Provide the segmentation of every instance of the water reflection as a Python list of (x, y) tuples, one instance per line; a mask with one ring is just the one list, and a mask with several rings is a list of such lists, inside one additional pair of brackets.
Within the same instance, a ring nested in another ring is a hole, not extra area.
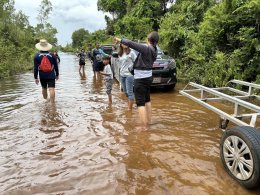
[(81, 71), (83, 72), (79, 71), (80, 76), (81, 80), (86, 80), (86, 76), (85, 71)]
[(45, 146), (40, 153), (40, 154), (61, 156), (62, 152), (66, 149), (60, 144), (63, 143), (59, 141), (62, 140), (57, 138), (61, 138), (65, 130), (64, 128), (68, 127), (68, 126), (63, 120), (62, 116), (57, 110), (57, 108), (56, 103), (46, 102), (43, 108), (42, 113), (41, 123), (39, 130), (44, 133), (46, 137)]

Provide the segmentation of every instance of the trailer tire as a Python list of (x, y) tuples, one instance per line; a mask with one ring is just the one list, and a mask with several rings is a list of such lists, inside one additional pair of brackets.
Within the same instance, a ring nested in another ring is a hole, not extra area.
[(221, 159), (225, 169), (232, 178), (233, 178), (244, 187), (249, 189), (258, 187), (260, 184), (260, 131), (252, 127), (248, 126), (239, 126), (225, 131), (222, 136), (220, 144), (220, 153)]

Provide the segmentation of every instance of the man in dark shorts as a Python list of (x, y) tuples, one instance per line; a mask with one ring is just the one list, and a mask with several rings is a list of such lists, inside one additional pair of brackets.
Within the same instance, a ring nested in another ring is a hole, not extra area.
[(103, 64), (103, 60), (102, 62), (103, 57), (106, 57), (110, 55), (108, 54), (106, 54), (101, 48), (100, 44), (98, 42), (96, 45), (96, 49), (95, 47), (92, 52), (93, 60), (93, 69), (94, 73), (100, 73), (98, 72), (103, 71), (104, 66)]
[(41, 39), (40, 42), (35, 45), (36, 49), (40, 51), (35, 55), (34, 60), (34, 74), (35, 82), (38, 86), (39, 82), (38, 76), (39, 74), (40, 81), (42, 88), (42, 94), (44, 99), (47, 99), (48, 95), (47, 91), (47, 87), (49, 90), (51, 102), (55, 102), (55, 80), (58, 80), (59, 76), (59, 73), (57, 61), (55, 56), (48, 51), (52, 49), (52, 45), (48, 43), (46, 39)]

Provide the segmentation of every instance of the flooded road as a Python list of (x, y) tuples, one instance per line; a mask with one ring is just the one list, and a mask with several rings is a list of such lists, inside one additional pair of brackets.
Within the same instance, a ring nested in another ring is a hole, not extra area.
[(0, 90), (0, 190), (1, 194), (124, 194), (235, 194), (259, 194), (260, 190), (249, 191), (244, 189), (228, 176), (223, 167), (219, 155), (219, 141), (222, 133), (218, 128), (218, 116), (188, 99), (179, 95), (178, 91), (183, 85), (177, 85), (176, 90), (171, 92), (162, 92), (157, 90), (152, 93), (152, 112), (157, 123), (151, 126), (150, 131), (140, 132), (135, 131), (135, 124), (138, 120), (136, 107), (132, 112), (127, 111), (127, 100), (115, 81), (113, 87), (113, 105), (109, 107), (104, 82), (99, 78), (95, 78), (90, 63), (86, 64), (86, 75), (79, 75), (77, 61), (73, 55), (61, 54), (60, 79), (57, 83), (56, 92), (56, 104), (52, 105), (41, 98), (41, 87), (35, 85), (32, 73), (18, 75), (11, 79), (1, 81)]

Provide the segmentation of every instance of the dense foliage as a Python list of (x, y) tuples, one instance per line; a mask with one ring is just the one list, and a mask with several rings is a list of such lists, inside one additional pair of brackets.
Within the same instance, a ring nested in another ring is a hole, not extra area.
[(177, 1), (173, 8), (161, 21), (161, 28), (159, 31), (162, 38), (162, 46), (166, 49), (177, 59), (182, 75), (184, 75), (190, 80), (209, 85), (220, 86), (224, 84), (229, 80), (234, 78), (252, 82), (257, 80), (260, 81), (260, 56), (260, 33), (259, 29), (260, 17), (260, 0), (226, 0), (219, 3), (212, 1), (195, 1), (183, 0)]
[(96, 43), (111, 43), (112, 41), (112, 37), (106, 33), (106, 30), (98, 30), (92, 33), (91, 33), (83, 28), (82, 28), (73, 32), (72, 37), (72, 42), (71, 44), (67, 44), (65, 47), (61, 47), (61, 50), (65, 52), (74, 52), (78, 50), (84, 49), (89, 51), (93, 48), (94, 48)]
[(17, 12), (14, 8), (14, 0), (0, 0), (0, 60), (0, 78), (2, 78), (16, 73), (21, 71), (28, 70), (32, 68), (32, 60), (34, 52), (35, 52), (34, 47), (40, 38), (48, 37), (49, 42), (55, 45), (57, 42), (56, 36), (57, 30), (48, 23), (48, 18), (53, 6), (51, 4), (48, 0), (43, 0), (40, 6), (38, 18), (39, 24), (35, 27), (33, 27), (29, 24), (28, 17), (21, 12), (22, 11)]
[(239, 79), (251, 82), (256, 82), (260, 83), (260, 15), (260, 0), (170, 0), (98, 0), (98, 9), (108, 13), (113, 17), (105, 16), (107, 24), (106, 31), (102, 31), (97, 37), (93, 38), (92, 33), (86, 35), (85, 41), (81, 40), (77, 47), (84, 46), (93, 46), (95, 42), (101, 42), (109, 40), (109, 36), (118, 36), (125, 37), (136, 40), (145, 40), (147, 34), (153, 30), (158, 30), (161, 38), (160, 42), (160, 46), (176, 59), (179, 73), (177, 77), (198, 82), (210, 86), (221, 86), (231, 79)]
[[(160, 46), (176, 59), (180, 77), (207, 85), (214, 86), (219, 86), (224, 84), (231, 79), (239, 79), (251, 82), (260, 82), (260, 0), (177, 0), (173, 1), (161, 0), (98, 0), (99, 9), (112, 14), (114, 20), (107, 22), (108, 33), (112, 35), (122, 36), (134, 39), (139, 39), (144, 40), (147, 33), (153, 30), (158, 30), (161, 38)], [(172, 3), (169, 7), (166, 3)], [(119, 8), (124, 5), (123, 9)]]

